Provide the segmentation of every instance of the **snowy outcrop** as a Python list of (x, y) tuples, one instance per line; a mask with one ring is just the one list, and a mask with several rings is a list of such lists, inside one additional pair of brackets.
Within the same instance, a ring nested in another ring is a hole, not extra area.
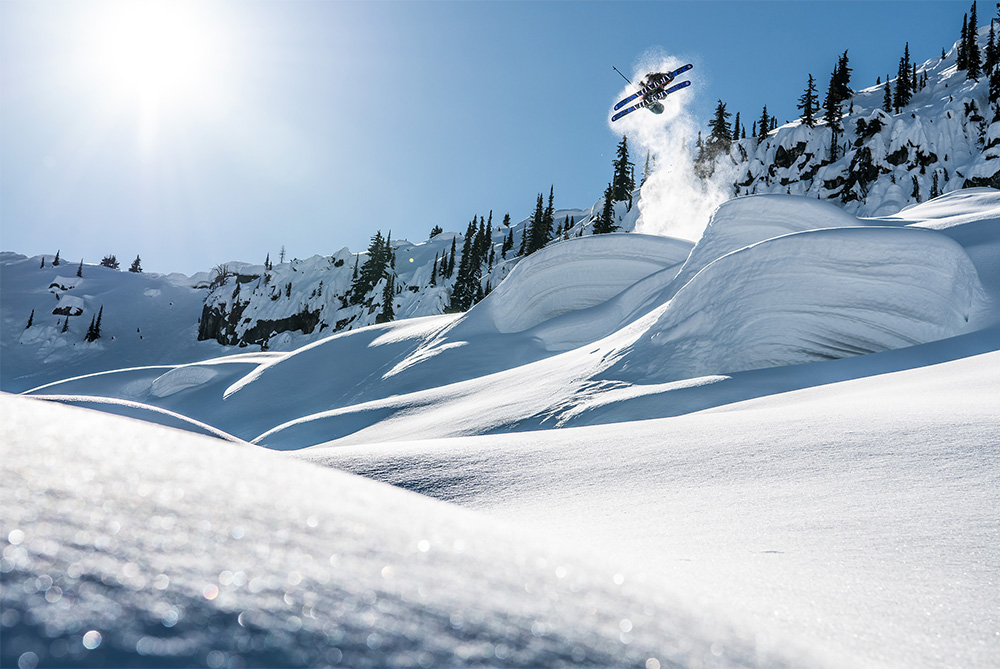
[[(844, 115), (835, 158), (831, 161), (831, 131), (823, 121), (811, 129), (796, 121), (780, 127), (762, 139), (750, 138), (735, 142), (730, 153), (737, 169), (734, 194), (785, 193), (832, 201), (857, 216), (882, 216), (894, 214), (902, 208), (958, 189), (986, 186), (1000, 189), (1000, 125), (990, 106), (988, 76), (976, 81), (966, 80), (966, 72), (956, 69), (957, 44), (944, 58), (931, 59), (916, 67), (918, 79), (927, 76), (927, 86), (917, 90), (908, 105), (899, 114), (882, 110), (886, 85), (895, 89), (895, 80), (859, 90), (843, 104)], [(980, 46), (984, 48), (988, 30), (980, 30)]]

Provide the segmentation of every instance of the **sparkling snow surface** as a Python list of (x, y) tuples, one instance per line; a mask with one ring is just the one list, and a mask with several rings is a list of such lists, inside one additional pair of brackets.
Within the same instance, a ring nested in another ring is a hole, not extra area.
[(821, 661), (819, 652), (806, 655), (747, 626), (737, 629), (696, 603), (634, 579), (619, 568), (484, 515), (361, 478), (299, 462), (249, 445), (235, 445), (112, 416), (7, 396), (0, 397), (0, 503), (3, 509), (2, 666), (319, 667), (433, 667), (465, 664), (519, 666), (790, 666)]

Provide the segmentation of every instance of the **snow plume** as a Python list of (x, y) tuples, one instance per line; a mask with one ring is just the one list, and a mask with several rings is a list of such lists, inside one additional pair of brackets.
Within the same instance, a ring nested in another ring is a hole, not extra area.
[[(638, 205), (640, 213), (635, 232), (672, 236), (695, 241), (699, 239), (712, 213), (718, 205), (730, 198), (732, 179), (728, 169), (717, 168), (712, 178), (704, 181), (694, 174), (695, 142), (700, 128), (706, 126), (694, 117), (691, 107), (698, 90), (698, 67), (675, 80), (692, 79), (692, 86), (663, 100), (664, 112), (658, 115), (641, 110), (630, 114), (614, 123), (613, 129), (629, 137), (638, 180), (643, 173), (646, 157), (650, 156), (651, 171), (641, 189)], [(641, 58), (633, 79), (637, 83), (648, 72), (674, 70), (687, 62), (659, 51), (650, 51)], [(630, 86), (622, 90), (620, 98), (634, 92), (635, 88)]]

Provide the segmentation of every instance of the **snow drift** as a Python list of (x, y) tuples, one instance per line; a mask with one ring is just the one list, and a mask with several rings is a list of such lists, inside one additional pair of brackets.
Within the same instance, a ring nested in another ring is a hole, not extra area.
[(811, 230), (778, 237), (727, 254), (696, 273), (658, 313), (641, 324), (642, 333), (606, 375), (637, 383), (656, 383), (709, 374), (814, 362), (905, 347), (955, 336), (970, 330), (969, 319), (983, 308), (984, 294), (975, 269), (962, 247), (943, 235), (929, 230), (889, 228)]

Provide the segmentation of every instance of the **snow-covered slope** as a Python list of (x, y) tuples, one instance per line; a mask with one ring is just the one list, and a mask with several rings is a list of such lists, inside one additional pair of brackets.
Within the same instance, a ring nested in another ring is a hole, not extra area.
[(294, 461), (247, 445), (233, 445), (120, 418), (0, 395), (0, 533), (4, 542), (0, 662), (3, 666), (314, 667), (421, 667), (471, 665), (526, 666), (789, 666), (822, 662), (821, 653), (804, 654), (778, 637), (757, 637), (753, 625), (738, 626), (661, 586), (652, 589), (613, 562), (607, 563), (486, 516), (368, 480)]
[[(534, 254), (493, 293), (466, 314), (399, 321), (336, 335), (290, 353), (230, 359), (178, 368), (132, 369), (56, 383), (34, 391), (79, 403), (94, 395), (122, 404), (116, 411), (174, 425), (174, 413), (240, 438), (283, 450), (331, 442), (355, 443), (503, 432), (674, 415), (756, 396), (949, 359), (949, 350), (985, 351), (995, 347), (998, 297), (996, 244), (1000, 238), (1000, 196), (993, 190), (953, 193), (889, 219), (859, 220), (828, 204), (789, 196), (740, 197), (720, 207), (703, 237), (680, 266), (688, 245), (674, 240), (625, 235), (571, 239)], [(832, 360), (882, 351), (869, 364)], [(944, 340), (969, 343), (926, 349), (916, 346)], [(137, 403), (158, 408), (160, 413), (137, 409)], [(979, 274), (994, 278), (984, 287)]]
[[(882, 216), (894, 214), (907, 205), (922, 202), (941, 194), (972, 187), (1000, 187), (1000, 118), (995, 117), (989, 101), (989, 76), (969, 81), (965, 71), (957, 69), (958, 43), (942, 58), (929, 59), (916, 67), (918, 79), (927, 78), (927, 86), (916, 91), (908, 105), (899, 112), (882, 110), (886, 85), (895, 91), (896, 79), (856, 91), (842, 106), (844, 114), (836, 159), (831, 162), (831, 130), (821, 121), (812, 129), (796, 121), (777, 128), (764, 139), (748, 138), (733, 144), (730, 154), (736, 165), (736, 194), (783, 193), (830, 200), (858, 216)], [(985, 26), (979, 30), (979, 47), (985, 49), (990, 27)]]
[[(301, 458), (347, 470), (479, 510), (620, 558), (651, 580), (678, 584), (705, 604), (737, 611), (772, 633), (790, 634), (813, 648), (835, 649), (837, 667), (993, 667), (1000, 654), (996, 581), (1000, 576), (1000, 487), (1000, 352), (994, 351), (949, 362), (824, 385), (673, 418), (529, 433), (332, 447), (295, 452)], [(836, 362), (855, 365), (879, 356), (866, 356)]]
[[(187, 276), (124, 272), (97, 265), (65, 262), (53, 267), (51, 256), (30, 258), (12, 253), (1, 253), (0, 258), (0, 287), (3, 307), (0, 316), (0, 388), (9, 392), (20, 392), (36, 386), (74, 376), (135, 365), (175, 364), (212, 358), (225, 354), (227, 349), (212, 342), (197, 342), (198, 320), (207, 291), (208, 275)], [(91, 343), (84, 339), (91, 321), (101, 314), (101, 338)]]

